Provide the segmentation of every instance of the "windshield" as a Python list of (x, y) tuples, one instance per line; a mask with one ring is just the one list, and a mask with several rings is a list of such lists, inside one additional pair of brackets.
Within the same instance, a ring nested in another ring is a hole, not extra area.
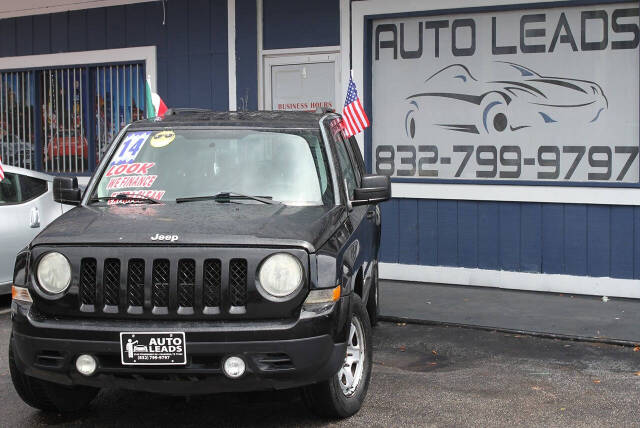
[[(93, 199), (102, 198), (100, 203), (131, 203), (134, 197), (170, 202), (180, 199), (215, 195), (222, 193), (240, 194), (263, 197), (289, 205), (333, 205), (334, 199), (329, 170), (319, 131), (309, 130), (207, 130), (165, 129), (158, 131), (131, 131), (126, 134), (115, 151), (92, 194)], [(242, 203), (261, 203), (254, 200), (246, 198), (233, 202)], [(115, 198), (123, 193), (133, 198)]]

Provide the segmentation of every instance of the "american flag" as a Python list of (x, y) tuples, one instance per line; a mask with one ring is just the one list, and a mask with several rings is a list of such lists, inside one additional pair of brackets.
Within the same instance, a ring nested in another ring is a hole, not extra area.
[(350, 77), (346, 99), (342, 114), (344, 121), (345, 129), (347, 137), (357, 134), (361, 132), (371, 124), (365, 112), (359, 99), (355, 83), (353, 81), (352, 77)]
[(2, 161), (0, 157), (0, 181), (1, 181), (5, 178), (4, 171), (2, 164)]

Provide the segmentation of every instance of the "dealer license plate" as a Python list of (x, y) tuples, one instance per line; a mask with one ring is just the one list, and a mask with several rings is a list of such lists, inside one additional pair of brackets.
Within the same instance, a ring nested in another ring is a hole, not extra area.
[(120, 333), (121, 351), (121, 360), (123, 365), (186, 365), (186, 353), (185, 332), (122, 332)]

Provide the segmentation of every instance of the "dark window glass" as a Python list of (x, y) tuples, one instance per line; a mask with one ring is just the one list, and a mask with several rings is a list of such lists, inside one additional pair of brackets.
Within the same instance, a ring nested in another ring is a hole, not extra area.
[(20, 184), (22, 200), (24, 201), (32, 199), (46, 193), (47, 189), (47, 182), (44, 180), (22, 175), (20, 175)]
[(336, 149), (343, 178), (346, 182), (348, 194), (350, 199), (353, 199), (353, 191), (357, 186), (359, 176), (357, 174), (354, 170), (352, 162), (345, 143), (341, 138), (336, 136)]
[(0, 204), (7, 204), (18, 203), (22, 201), (20, 193), (18, 178), (17, 174), (9, 173), (5, 173), (5, 177), (0, 183)]

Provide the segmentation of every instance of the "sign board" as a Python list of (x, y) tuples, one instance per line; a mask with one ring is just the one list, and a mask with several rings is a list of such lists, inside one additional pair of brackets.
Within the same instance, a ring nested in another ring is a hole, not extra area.
[(405, 179), (544, 182), (587, 183), (640, 183), (639, 139), (639, 51), (640, 31), (637, 5), (629, 3), (433, 16), (411, 16), (379, 19), (373, 22), (371, 58), (372, 134), (372, 171)]
[(335, 62), (318, 62), (312, 63), (272, 65), (270, 69), (271, 75), (271, 110), (308, 111), (314, 112), (318, 108), (335, 108)]

